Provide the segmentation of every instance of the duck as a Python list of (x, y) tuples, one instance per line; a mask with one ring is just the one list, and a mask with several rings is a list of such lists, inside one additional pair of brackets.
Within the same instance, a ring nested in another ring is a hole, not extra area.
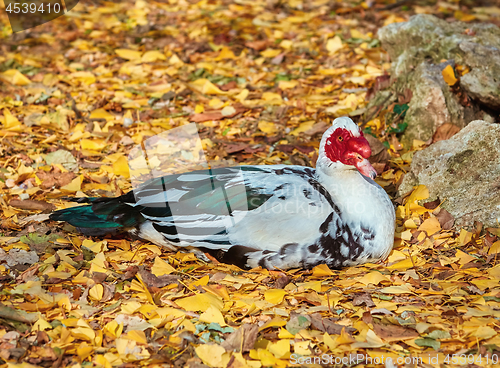
[(272, 270), (285, 270), (295, 268), (310, 269), (323, 263), (332, 269), (384, 261), (392, 251), (395, 228), (395, 212), (390, 197), (374, 180), (377, 173), (368, 160), (371, 154), (371, 149), (359, 126), (346, 116), (334, 120), (321, 138), (316, 168), (293, 165), (245, 165), (193, 171), (153, 178), (122, 196), (73, 198), (69, 200), (86, 205), (60, 209), (50, 214), (50, 220), (65, 221), (87, 236), (103, 236), (126, 231), (133, 237), (159, 245), (170, 251), (180, 250), (203, 252), (222, 262), (248, 269), (260, 267)]

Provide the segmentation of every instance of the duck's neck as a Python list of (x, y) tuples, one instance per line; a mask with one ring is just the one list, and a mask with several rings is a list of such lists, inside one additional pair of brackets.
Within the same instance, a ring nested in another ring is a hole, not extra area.
[(387, 200), (381, 197), (381, 189), (376, 183), (360, 174), (358, 170), (353, 166), (345, 165), (338, 162), (332, 162), (325, 157), (319, 156), (317, 164), (317, 171), (318, 179), (323, 186), (330, 194), (334, 202), (339, 208), (341, 212), (341, 216), (347, 221), (363, 222), (375, 222), (380, 216), (380, 210), (387, 206)]

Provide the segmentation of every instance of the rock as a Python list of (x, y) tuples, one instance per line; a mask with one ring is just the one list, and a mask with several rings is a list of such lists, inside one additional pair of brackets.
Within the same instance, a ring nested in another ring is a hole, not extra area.
[(497, 227), (500, 220), (500, 125), (478, 120), (472, 122), (450, 139), (437, 142), (425, 149), (414, 154), (410, 170), (405, 176), (399, 190), (400, 196), (411, 190), (413, 186), (424, 184), (429, 189), (430, 197), (425, 201), (432, 201), (438, 198), (444, 202), (442, 206), (455, 218), (455, 226), (472, 226), (475, 220), (481, 222), (486, 226)]
[[(391, 24), (379, 30), (378, 35), (384, 49), (388, 52), (392, 62), (391, 76), (393, 81), (389, 89), (378, 92), (368, 106), (366, 118), (373, 114), (374, 108), (380, 109), (381, 100), (385, 108), (398, 101), (408, 87), (413, 93), (404, 120), (408, 127), (401, 141), (410, 146), (414, 138), (426, 141), (431, 139), (436, 129), (444, 123), (450, 123), (462, 128), (471, 121), (479, 119), (494, 122), (490, 112), (500, 108), (500, 42), (500, 28), (492, 24), (472, 24), (459, 22), (449, 23), (431, 15), (420, 14), (412, 17), (408, 22)], [(452, 88), (445, 83), (441, 71), (448, 65), (471, 69), (468, 73), (460, 77), (457, 85)], [(387, 99), (388, 92), (392, 97)]]
[(441, 71), (450, 63), (443, 63), (436, 65), (431, 64), (427, 62), (422, 62), (418, 67), (413, 74), (412, 87), (413, 95), (407, 112), (404, 121), (408, 125), (403, 138), (403, 143), (412, 142), (414, 138), (426, 141), (433, 136), (434, 132), (441, 126), (452, 121), (460, 128), (465, 127), (464, 116), (464, 109), (450, 91), (449, 87), (443, 79)]

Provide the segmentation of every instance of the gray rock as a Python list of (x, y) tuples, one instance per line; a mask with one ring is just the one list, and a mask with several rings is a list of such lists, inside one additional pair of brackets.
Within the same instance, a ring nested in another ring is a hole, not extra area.
[(398, 192), (403, 195), (417, 185), (424, 184), (429, 190), (430, 196), (427, 201), (431, 201), (437, 198), (444, 202), (442, 207), (448, 211), (455, 217), (457, 226), (472, 226), (475, 220), (481, 222), (487, 226), (498, 226), (500, 219), (500, 125), (479, 120), (472, 122), (450, 139), (438, 142), (421, 151), (414, 154), (410, 170), (405, 176)]
[(444, 81), (442, 75), (442, 70), (450, 63), (442, 63), (438, 65), (434, 65), (426, 62), (422, 62), (413, 75), (412, 85), (413, 95), (404, 121), (409, 124), (404, 136), (404, 143), (411, 142), (415, 139), (427, 140), (432, 137), (437, 128), (446, 123), (453, 121), (460, 129), (466, 125), (464, 121), (464, 108), (459, 104), (457, 99), (451, 92), (449, 87)]
[[(500, 28), (492, 24), (472, 24), (459, 22), (449, 23), (431, 15), (420, 14), (412, 17), (408, 22), (391, 24), (378, 30), (378, 35), (384, 49), (388, 52), (392, 62), (391, 76), (394, 82), (389, 89), (393, 98), (386, 99), (387, 91), (380, 91), (368, 106), (368, 110), (380, 103), (382, 93), (385, 108), (398, 100), (398, 96), (404, 95), (407, 88), (411, 89), (413, 93), (404, 121), (409, 125), (402, 139), (403, 143), (411, 144), (414, 138), (426, 141), (432, 137), (436, 129), (444, 123), (451, 123), (463, 127), (473, 120), (495, 121), (486, 110), (500, 108)], [(470, 102), (461, 97), (444, 82), (441, 72), (447, 64), (467, 66), (471, 71), (460, 78), (459, 87), (474, 101)]]

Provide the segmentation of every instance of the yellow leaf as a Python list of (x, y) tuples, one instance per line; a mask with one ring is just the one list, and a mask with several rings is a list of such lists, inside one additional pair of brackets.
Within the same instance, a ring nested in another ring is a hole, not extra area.
[(272, 92), (264, 92), (262, 95), (262, 99), (267, 102), (278, 102), (276, 103), (282, 102), (282, 98), (280, 94)]
[(154, 62), (158, 60), (166, 60), (166, 59), (165, 55), (162, 52), (155, 50), (151, 51), (149, 51), (145, 52), (141, 59), (143, 63), (144, 62)]
[(304, 132), (307, 131), (312, 128), (315, 123), (314, 119), (310, 121), (307, 121), (300, 124), (299, 127), (294, 130), (290, 133), (291, 135), (298, 136), (299, 134)]
[(339, 36), (335, 36), (335, 37), (327, 40), (326, 47), (327, 51), (331, 54), (333, 54), (339, 50), (343, 47), (341, 38)]
[(91, 355), (94, 349), (94, 347), (89, 345), (85, 342), (82, 343), (77, 346), (77, 347), (76, 351), (78, 356), (82, 361), (84, 360)]
[(131, 340), (135, 341), (138, 343), (143, 344), (147, 344), (148, 342), (145, 334), (144, 331), (138, 330), (132, 330), (127, 332), (126, 337)]
[(407, 258), (394, 264), (387, 267), (387, 269), (396, 270), (407, 270), (413, 268), (414, 266), (417, 267), (421, 266), (425, 264), (425, 260), (421, 259), (417, 257), (413, 257), (413, 262), (411, 258)]
[(95, 337), (95, 333), (91, 328), (83, 327), (78, 327), (71, 330), (71, 335), (78, 339), (86, 340), (92, 343), (94, 342)]
[(9, 110), (5, 109), (3, 111), (4, 119), (2, 125), (7, 129), (15, 128), (17, 127), (21, 127), (22, 125), (16, 117), (11, 114)]
[(280, 330), (278, 334), (278, 337), (281, 339), (293, 339), (295, 336), (289, 332), (289, 331), (284, 328), (280, 328)]
[(32, 328), (32, 331), (42, 331), (46, 330), (53, 329), (53, 326), (44, 319), (45, 318), (40, 317), (34, 324)]
[[(87, 248), (89, 249), (96, 254), (108, 250), (107, 245), (106, 247), (107, 241), (103, 241), (95, 242), (89, 239), (84, 239), (82, 243), (82, 246)], [(101, 266), (104, 267), (104, 265)]]
[(225, 350), (222, 346), (210, 343), (211, 344), (204, 344), (200, 345), (195, 348), (196, 355), (206, 364), (211, 367), (226, 367), (229, 361), (229, 355), (225, 354)]
[(500, 253), (500, 240), (495, 242), (491, 245), (491, 246), (488, 252), (489, 255), (492, 254)]
[(489, 289), (487, 288), (493, 289), (493, 288), (498, 286), (498, 280), (492, 280), (483, 279), (479, 280), (472, 280), (471, 283), (472, 283), (482, 290)]
[(151, 272), (156, 276), (160, 276), (170, 274), (176, 271), (171, 265), (164, 260), (159, 257), (155, 257), (154, 263), (151, 269)]
[(80, 175), (74, 179), (68, 184), (59, 188), (63, 191), (74, 192), (80, 191), (81, 189), (81, 185), (83, 181), (83, 175)]
[(443, 69), (442, 74), (444, 80), (449, 86), (453, 86), (458, 81), (456, 77), (455, 76), (455, 72), (452, 66), (450, 64)]
[(333, 351), (338, 345), (335, 340), (329, 334), (325, 332), (323, 336), (323, 341), (328, 348), (331, 350), (329, 351)]
[(31, 83), (31, 81), (19, 71), (15, 69), (10, 69), (0, 74), (1, 77), (8, 82), (15, 85), (20, 85), (22, 86), (27, 85)]
[(80, 141), (81, 149), (86, 150), (95, 150), (100, 151), (104, 149), (107, 145), (107, 143), (103, 140), (99, 140), (83, 139)]
[(433, 217), (427, 219), (419, 226), (418, 230), (426, 232), (428, 236), (430, 236), (436, 233), (441, 230), (441, 226), (437, 218)]
[(138, 51), (127, 49), (116, 49), (115, 51), (118, 56), (124, 59), (129, 60), (140, 60), (141, 58), (142, 53)]
[(196, 114), (204, 112), (204, 110), (205, 110), (203, 105), (199, 104), (198, 103), (195, 107), (195, 113), (198, 113)]
[(207, 293), (202, 293), (204, 294), (199, 294), (175, 300), (176, 304), (185, 310), (190, 311), (205, 311), (209, 309), (212, 305), (221, 311), (223, 307), (223, 303), (221, 299), (211, 294)]
[(416, 229), (417, 227), (417, 225), (416, 225), (414, 220), (413, 219), (409, 219), (405, 221), (404, 225), (406, 229)]
[(471, 232), (466, 231), (465, 229), (461, 229), (460, 232), (460, 234), (458, 240), (458, 245), (461, 246), (465, 245), (471, 241), (473, 233)]
[(116, 338), (120, 337), (123, 331), (123, 324), (119, 324), (114, 320), (112, 321), (111, 321), (104, 326), (104, 332), (105, 332), (112, 336)]
[(210, 275), (205, 275), (196, 281), (190, 284), (190, 285), (195, 286), (203, 286), (207, 285), (210, 277), (208, 276)]
[(418, 185), (411, 194), (408, 198), (407, 203), (412, 203), (419, 200), (427, 199), (429, 196), (429, 192), (426, 186), (424, 185)]
[(291, 89), (295, 88), (298, 84), (299, 83), (295, 80), (291, 81), (280, 81), (278, 85), (278, 87), (282, 90)]
[(459, 258), (459, 263), (460, 265), (464, 265), (476, 259), (476, 258), (458, 249), (455, 256)]
[(350, 31), (351, 35), (352, 38), (365, 39), (369, 39), (370, 37), (362, 33), (356, 29), (354, 28), (353, 27)]
[(380, 290), (380, 292), (387, 294), (410, 294), (412, 293), (411, 286), (408, 285), (410, 284), (402, 284), (404, 285), (386, 287)]
[(322, 281), (309, 281), (311, 282), (299, 283), (297, 285), (298, 287), (302, 287), (305, 290), (310, 289), (319, 292), (321, 292), (321, 287)]
[(216, 60), (232, 59), (236, 59), (238, 58), (234, 55), (233, 51), (226, 46), (224, 46), (221, 50), (219, 54), (215, 59)]
[(104, 109), (102, 108), (98, 108), (100, 109), (93, 110), (90, 115), (90, 119), (105, 119), (106, 121), (115, 119), (114, 115), (113, 115)]
[(70, 74), (70, 77), (80, 82), (85, 85), (89, 85), (95, 83), (96, 79), (95, 75), (90, 72), (85, 71), (81, 71), (79, 72), (75, 72)]
[(234, 115), (236, 113), (236, 109), (232, 106), (225, 106), (221, 111), (222, 116), (227, 116)]
[(311, 349), (309, 348), (310, 344), (310, 342), (306, 340), (306, 341), (295, 342), (294, 345), (294, 351), (296, 354), (305, 355), (311, 355), (312, 353)]
[(276, 49), (266, 49), (266, 50), (261, 52), (262, 57), (271, 58), (275, 57), (281, 53), (283, 51)]
[(89, 296), (93, 299), (99, 301), (102, 299), (104, 290), (103, 286), (100, 284), (95, 284), (89, 291)]
[(270, 343), (267, 348), (269, 352), (271, 352), (275, 357), (279, 359), (280, 358), (287, 357), (287, 356), (290, 352), (290, 340), (286, 339), (282, 339), (274, 343)]
[(200, 315), (199, 320), (202, 322), (210, 323), (213, 322), (219, 323), (220, 326), (226, 326), (226, 324), (224, 318), (221, 313), (219, 309), (218, 309), (212, 305), (205, 311), (205, 312)]
[(488, 339), (498, 334), (497, 333), (493, 328), (492, 328), (488, 326), (480, 326), (475, 329), (471, 335), (472, 336), (476, 337), (479, 339)]
[(120, 176), (120, 175), (127, 179), (130, 177), (130, 172), (127, 158), (126, 157), (122, 155), (113, 163), (112, 168), (113, 166), (113, 171), (115, 175)]
[(329, 268), (326, 264), (320, 264), (322, 265), (315, 266), (312, 271), (313, 272), (312, 275), (314, 277), (322, 277), (331, 276), (334, 274)]
[(352, 344), (351, 347), (355, 348), (359, 347), (372, 348), (382, 347), (382, 346), (386, 345), (371, 329), (367, 331), (366, 336), (366, 342), (357, 342)]
[(262, 366), (267, 367), (277, 367), (280, 360), (276, 359), (273, 354), (271, 354), (268, 350), (260, 348), (256, 350), (252, 349), (249, 354), (250, 358), (258, 360), (260, 360), (261, 365), (257, 366), (260, 367)]
[(276, 132), (276, 126), (274, 123), (270, 122), (263, 121), (259, 121), (258, 126), (259, 129), (263, 132), (268, 134), (272, 134)]
[(379, 284), (380, 282), (385, 281), (390, 281), (390, 279), (386, 276), (376, 271), (371, 271), (371, 272), (365, 275), (361, 278), (357, 279), (357, 281), (364, 284), (364, 285), (373, 284), (374, 286)]
[(238, 95), (234, 96), (235, 99), (241, 102), (242, 101), (243, 101), (247, 98), (249, 94), (249, 90), (247, 89), (243, 89)]
[(287, 292), (281, 289), (269, 289), (264, 292), (264, 298), (266, 301), (276, 305), (276, 304), (280, 304), (283, 301), (284, 297), (287, 293)]
[(280, 327), (285, 326), (287, 322), (279, 317), (276, 317), (271, 320), (267, 322), (259, 328), (259, 331), (261, 331), (267, 328), (272, 327)]
[(288, 50), (292, 48), (293, 46), (293, 42), (290, 40), (284, 40), (278, 45), (282, 48)]
[(221, 90), (211, 82), (208, 79), (202, 78), (190, 83), (191, 87), (204, 94), (225, 95), (223, 94), (227, 94)]

